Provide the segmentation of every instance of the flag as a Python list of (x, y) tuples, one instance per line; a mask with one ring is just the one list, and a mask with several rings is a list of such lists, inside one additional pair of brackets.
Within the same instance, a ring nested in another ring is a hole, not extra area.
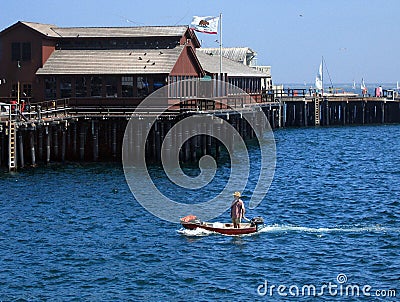
[(322, 76), (323, 76), (322, 74), (323, 70), (322, 72), (323, 65), (322, 67), (322, 62), (321, 62), (318, 73), (316, 77), (315, 82), (316, 89), (322, 90), (323, 89)]
[(204, 17), (194, 16), (192, 21), (190, 25), (190, 28), (196, 31), (204, 33), (213, 34), (217, 34), (218, 32), (218, 27), (219, 17), (208, 16)]

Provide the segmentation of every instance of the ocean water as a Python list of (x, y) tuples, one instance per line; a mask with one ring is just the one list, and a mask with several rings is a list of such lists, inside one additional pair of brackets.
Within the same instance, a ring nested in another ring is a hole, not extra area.
[[(161, 220), (150, 214), (136, 202), (126, 183), (121, 166), (112, 164), (70, 164), (28, 169), (14, 174), (4, 173), (0, 175), (0, 301), (286, 301), (290, 300), (349, 301), (399, 301), (400, 291), (400, 125), (377, 126), (282, 129), (275, 131), (277, 158), (275, 176), (267, 196), (257, 208), (247, 211), (247, 217), (263, 216), (267, 226), (258, 234), (238, 237), (218, 235), (214, 233), (182, 230), (179, 225)], [(228, 167), (222, 164), (217, 178), (211, 184), (210, 191), (218, 191), (226, 182)], [(162, 191), (168, 192), (169, 188), (160, 167), (152, 167), (152, 175)], [(250, 193), (258, 177), (250, 174), (246, 195)], [(207, 192), (197, 192), (188, 203), (207, 196)], [(250, 147), (250, 155), (257, 165), (257, 151)], [(185, 167), (187, 174), (196, 174), (197, 168)], [(228, 211), (215, 221), (228, 220)]]

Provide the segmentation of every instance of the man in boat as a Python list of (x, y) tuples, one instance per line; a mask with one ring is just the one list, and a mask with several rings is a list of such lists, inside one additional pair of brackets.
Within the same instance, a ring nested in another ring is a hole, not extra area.
[(234, 228), (240, 228), (241, 219), (244, 217), (245, 213), (245, 209), (243, 201), (240, 199), (241, 195), (241, 193), (240, 192), (236, 192), (232, 195), (234, 196), (234, 201), (232, 202), (231, 209), (231, 214), (232, 222), (234, 226)]

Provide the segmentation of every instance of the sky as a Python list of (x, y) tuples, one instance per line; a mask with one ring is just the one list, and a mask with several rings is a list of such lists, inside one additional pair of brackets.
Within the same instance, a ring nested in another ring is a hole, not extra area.
[[(112, 26), (189, 25), (193, 16), (217, 16), (222, 13), (222, 41), (224, 47), (249, 47), (257, 52), (257, 61), (259, 65), (270, 65), (274, 84), (289, 83), (313, 83), (323, 56), (325, 63), (324, 75), (329, 74), (333, 83), (360, 83), (362, 78), (368, 83), (395, 83), (400, 80), (400, 0), (262, 0), (243, 1), (233, 0), (228, 1), (208, 0), (195, 1), (189, 0), (168, 1), (164, 0), (141, 1), (133, 0), (116, 0), (110, 1), (96, 0), (34, 0), (0, 0), (0, 31), (19, 21), (27, 21), (54, 24), (59, 27), (88, 26)], [(203, 47), (218, 47), (219, 35), (197, 33), (198, 39), (202, 41)]]

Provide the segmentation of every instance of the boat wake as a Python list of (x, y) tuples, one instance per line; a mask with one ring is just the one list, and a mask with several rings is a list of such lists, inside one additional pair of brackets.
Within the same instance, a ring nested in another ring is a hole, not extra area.
[(400, 233), (400, 228), (392, 228), (384, 227), (379, 225), (369, 226), (352, 226), (322, 227), (318, 228), (308, 227), (289, 225), (267, 225), (262, 229), (258, 232), (291, 232), (316, 233), (372, 233), (370, 232), (377, 233)]
[[(324, 227), (318, 228), (308, 227), (289, 225), (279, 225), (267, 225), (260, 230), (256, 233), (244, 235), (239, 236), (250, 236), (261, 233), (290, 233), (294, 232), (305, 233), (323, 234), (330, 233), (393, 233), (400, 234), (400, 228), (390, 228), (377, 225), (371, 226), (352, 226), (328, 227)], [(199, 228), (192, 230), (182, 228), (176, 231), (179, 232), (177, 233), (187, 236), (199, 237), (212, 235), (214, 234), (221, 235), (221, 234)]]
[(179, 232), (177, 233), (187, 236), (192, 236), (196, 237), (207, 236), (213, 234), (217, 234), (217, 233), (210, 231), (204, 229), (198, 228), (192, 230), (183, 228), (180, 229), (176, 231)]

